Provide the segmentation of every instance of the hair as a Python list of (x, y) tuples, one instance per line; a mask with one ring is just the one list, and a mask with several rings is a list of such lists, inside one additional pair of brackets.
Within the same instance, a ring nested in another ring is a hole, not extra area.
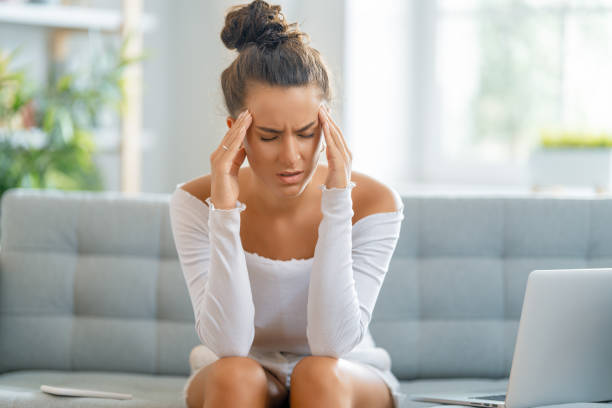
[(235, 6), (230, 9), (225, 18), (225, 25), (220, 34), (222, 41), (229, 50), (236, 49), (239, 53), (235, 60), (221, 73), (221, 83), (227, 109), (231, 116), (235, 117), (243, 109), (248, 86), (255, 82), (281, 87), (300, 86), (315, 84), (321, 89), (323, 100), (331, 101), (330, 77), (329, 71), (319, 52), (308, 45), (309, 36), (297, 28), (297, 23), (287, 24), (280, 5), (271, 5), (261, 0), (255, 0), (248, 4)]

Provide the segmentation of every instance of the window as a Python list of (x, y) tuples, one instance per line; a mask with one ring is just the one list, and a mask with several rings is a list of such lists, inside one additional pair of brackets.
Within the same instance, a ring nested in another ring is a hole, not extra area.
[[(525, 185), (527, 178), (527, 161), (531, 150), (538, 142), (542, 131), (550, 128), (612, 132), (612, 0), (414, 0), (410, 2), (385, 0), (375, 8), (386, 11), (378, 18), (361, 2), (347, 1), (347, 52), (346, 67), (347, 122), (351, 129), (356, 155), (373, 157), (365, 168), (387, 178), (400, 171), (404, 182), (412, 182)], [(380, 158), (381, 147), (397, 146), (388, 162), (377, 167), (373, 161)], [(375, 125), (380, 117), (404, 121), (408, 125)], [(367, 143), (368, 135), (359, 129), (385, 129)], [(367, 117), (368, 109), (359, 107), (375, 107), (379, 114), (374, 120)], [(368, 36), (378, 41), (361, 41)]]
[(408, 12), (407, 1), (379, 0), (374, 7), (372, 2), (345, 0), (346, 22), (345, 26), (344, 101), (345, 128), (343, 131), (353, 155), (353, 168), (383, 181), (395, 184), (407, 178), (410, 147), (409, 86), (410, 78), (408, 65), (409, 51), (406, 35), (406, 16)]
[(567, 128), (599, 131), (612, 129), (612, 48), (612, 5), (611, 1), (563, 0), (517, 0), (509, 1), (437, 0), (436, 21), (434, 90), (436, 102), (433, 115), (439, 123), (439, 142), (437, 154), (429, 156), (439, 162), (461, 163), (502, 164), (519, 167), (526, 162), (530, 150), (539, 140), (540, 131), (549, 128)]

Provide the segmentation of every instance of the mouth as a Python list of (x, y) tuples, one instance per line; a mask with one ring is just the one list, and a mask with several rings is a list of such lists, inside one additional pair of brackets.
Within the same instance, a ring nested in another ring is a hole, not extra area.
[(281, 181), (282, 182), (286, 184), (293, 184), (297, 182), (301, 179), (303, 172), (304, 171), (295, 171), (291, 172), (287, 172), (277, 173), (277, 175)]
[(289, 172), (276, 173), (280, 176), (294, 176), (298, 174), (300, 174), (304, 171), (287, 171)]

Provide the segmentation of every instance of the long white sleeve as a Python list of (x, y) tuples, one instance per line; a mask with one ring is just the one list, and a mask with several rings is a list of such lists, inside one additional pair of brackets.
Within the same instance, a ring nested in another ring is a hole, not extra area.
[(240, 212), (246, 208), (245, 204), (238, 201), (236, 207), (228, 210), (216, 209), (208, 197), (208, 206), (187, 192), (178, 187), (170, 199), (171, 225), (178, 254), (194, 311), (196, 331), (201, 341), (219, 357), (232, 356), (248, 356), (254, 337), (254, 307), (250, 283), (243, 249), (240, 237)]
[[(360, 220), (353, 227), (352, 222), (353, 215), (351, 191), (356, 185), (353, 181), (345, 189), (333, 188), (328, 190), (324, 184), (320, 186), (322, 193), (321, 206), (323, 217), (318, 230), (318, 236), (310, 279), (307, 309), (307, 336), (312, 355), (340, 357), (351, 351), (363, 338), (366, 333), (378, 295), (398, 240), (403, 216), (403, 205), (400, 197), (396, 194), (397, 211), (393, 212), (372, 214)], [(359, 227), (359, 231), (352, 230)]]

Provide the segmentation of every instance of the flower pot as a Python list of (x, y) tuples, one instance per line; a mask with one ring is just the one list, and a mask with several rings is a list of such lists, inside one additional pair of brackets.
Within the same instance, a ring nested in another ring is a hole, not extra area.
[(593, 148), (559, 147), (557, 148), (540, 148), (532, 152), (529, 159), (530, 186), (537, 188), (566, 186), (577, 187), (591, 187), (599, 191), (612, 190), (612, 148)]

